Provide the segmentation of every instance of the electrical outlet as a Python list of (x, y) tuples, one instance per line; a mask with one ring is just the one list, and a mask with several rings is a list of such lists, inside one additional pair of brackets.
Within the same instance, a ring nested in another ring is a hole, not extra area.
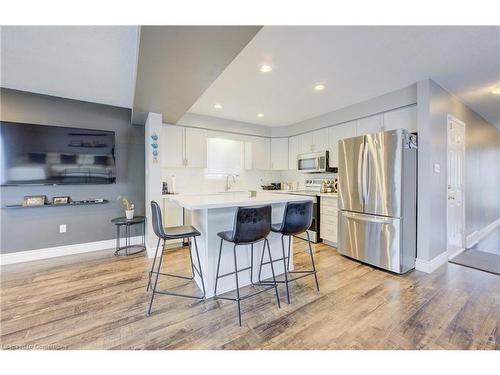
[(61, 224), (59, 227), (59, 232), (62, 233), (66, 233), (66, 224)]

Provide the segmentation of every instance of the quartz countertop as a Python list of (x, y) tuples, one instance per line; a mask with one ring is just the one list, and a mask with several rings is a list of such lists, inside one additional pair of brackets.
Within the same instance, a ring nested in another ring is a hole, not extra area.
[(338, 193), (319, 193), (318, 196), (323, 197), (339, 198), (338, 197)]
[(253, 206), (291, 202), (298, 201), (313, 200), (313, 197), (287, 194), (276, 194), (258, 191), (256, 197), (250, 197), (248, 192), (233, 192), (210, 194), (184, 194), (178, 195), (172, 194), (164, 197), (178, 204), (185, 209), (193, 210), (210, 209), (246, 206)]

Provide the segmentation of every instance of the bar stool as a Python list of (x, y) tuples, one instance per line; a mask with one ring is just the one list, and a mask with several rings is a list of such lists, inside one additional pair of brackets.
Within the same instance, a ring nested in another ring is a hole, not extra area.
[[(253, 278), (253, 266), (254, 244), (261, 241), (264, 241), (262, 252), (265, 252), (266, 244), (269, 257), (271, 257), (269, 243), (267, 237), (271, 230), (271, 205), (256, 207), (238, 207), (235, 216), (234, 226), (232, 230), (216, 233), (221, 239), (218, 259), (214, 294), (217, 299), (237, 301), (239, 325), (241, 326), (241, 310), (240, 301), (274, 288), (278, 305), (280, 308), (280, 304), (273, 264), (271, 264), (272, 278), (272, 282), (263, 283), (259, 281), (254, 283)], [(234, 265), (234, 272), (219, 275), (222, 251), (224, 241), (233, 243)], [(236, 298), (222, 297), (217, 297), (217, 285), (220, 278), (226, 277), (234, 274), (236, 283)], [(246, 270), (250, 270), (250, 280), (252, 285), (263, 286), (269, 286), (257, 292), (240, 297), (238, 273)], [(251, 263), (250, 267), (238, 269), (237, 260), (237, 253), (236, 249), (238, 245), (251, 245)]]
[[(319, 287), (309, 233), (306, 230), (312, 225), (313, 201), (304, 201), (302, 202), (288, 202), (285, 207), (283, 218), (281, 224), (273, 224), (271, 227), (272, 232), (281, 234), (282, 253), (283, 257), (273, 260), (270, 256), (268, 262), (264, 262), (264, 254), (262, 254), (259, 270), (259, 282), (261, 277), (262, 266), (268, 264), (272, 264), (277, 261), (283, 261), (284, 269), (284, 280), (277, 280), (276, 283), (285, 283), (288, 304), (290, 304), (289, 283), (310, 275), (314, 275), (317, 290), (319, 293)], [(290, 263), (291, 241), (291, 237), (306, 231), (312, 268), (308, 270), (290, 271), (289, 267)], [(288, 255), (285, 255), (284, 237), (288, 235)], [(289, 274), (301, 274), (299, 276), (289, 279)]]
[[(150, 316), (154, 298), (156, 293), (160, 294), (167, 295), (204, 300), (206, 294), (196, 238), (200, 233), (197, 229), (189, 225), (164, 228), (162, 224), (162, 216), (160, 208), (157, 202), (151, 200), (152, 220), (152, 224), (154, 232), (158, 238), (156, 250), (148, 281), (147, 292), (151, 286), (151, 278), (154, 273), (156, 276), (148, 311), (148, 316)], [(191, 252), (191, 241), (189, 241), (189, 252), (191, 267), (191, 276), (186, 276), (160, 272), (164, 255), (166, 240), (177, 239), (182, 239), (184, 238), (191, 238), (194, 240), (197, 263), (197, 267), (194, 265)], [(201, 296), (182, 294), (167, 291), (158, 291), (157, 286), (158, 280), (160, 275), (189, 280), (194, 280), (195, 272), (200, 276), (203, 292)], [(154, 269), (158, 251), (162, 240), (161, 253), (158, 265), (157, 270)]]

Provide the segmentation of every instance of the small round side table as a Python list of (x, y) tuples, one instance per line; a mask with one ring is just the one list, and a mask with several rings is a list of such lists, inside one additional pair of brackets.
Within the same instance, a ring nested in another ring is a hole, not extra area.
[[(116, 227), (117, 232), (116, 241), (116, 248), (115, 255), (132, 255), (140, 253), (146, 250), (145, 243), (145, 223), (146, 221), (144, 216), (136, 216), (130, 220), (125, 217), (121, 217), (112, 219), (111, 221)], [(138, 225), (142, 224), (143, 228), (142, 237), (142, 244), (136, 245), (131, 245), (130, 234), (130, 227), (133, 225)], [(121, 228), (125, 226), (125, 246), (120, 246), (121, 242)], [(133, 249), (135, 251), (128, 252)]]

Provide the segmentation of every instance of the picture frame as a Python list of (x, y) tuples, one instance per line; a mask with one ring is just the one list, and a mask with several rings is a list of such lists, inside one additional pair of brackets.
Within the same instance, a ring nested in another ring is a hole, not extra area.
[(61, 196), (57, 197), (53, 197), (52, 199), (52, 203), (53, 205), (64, 204), (68, 204), (71, 202), (71, 198), (68, 196)]
[(48, 201), (46, 195), (37, 195), (35, 196), (24, 196), (22, 206), (41, 206), (45, 205)]

